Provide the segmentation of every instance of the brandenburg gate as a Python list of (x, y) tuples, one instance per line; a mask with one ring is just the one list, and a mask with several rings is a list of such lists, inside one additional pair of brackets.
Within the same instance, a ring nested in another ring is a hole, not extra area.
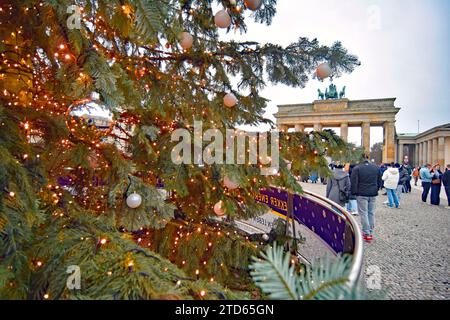
[(316, 131), (320, 131), (325, 127), (340, 127), (341, 137), (348, 142), (348, 133), (349, 127), (362, 127), (362, 145), (369, 155), (371, 147), (370, 140), (370, 128), (373, 126), (383, 126), (384, 132), (383, 163), (389, 163), (395, 161), (396, 157), (396, 135), (395, 128), (396, 116), (400, 109), (394, 106), (396, 98), (375, 99), (367, 100), (358, 100), (352, 101), (343, 97), (346, 93), (337, 94), (336, 87), (332, 84), (329, 90), (335, 92), (334, 96), (330, 96), (327, 91), (325, 95), (319, 91), (319, 96), (324, 100), (317, 100), (312, 103), (303, 104), (283, 105), (278, 105), (278, 113), (274, 114), (279, 131), (287, 131), (293, 128), (298, 132), (302, 132), (307, 128), (312, 128)]

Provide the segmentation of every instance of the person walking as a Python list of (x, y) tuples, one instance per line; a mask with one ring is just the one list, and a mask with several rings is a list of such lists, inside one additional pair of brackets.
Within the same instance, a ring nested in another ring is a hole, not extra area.
[(447, 209), (450, 209), (450, 164), (448, 164), (445, 173), (443, 174), (442, 181), (443, 185), (445, 189), (446, 194), (448, 203)]
[(431, 164), (426, 164), (420, 171), (420, 177), (422, 184), (423, 191), (422, 194), (422, 201), (427, 204), (427, 200), (429, 192), (431, 188), (431, 183), (433, 176), (430, 172), (432, 167)]
[(328, 178), (327, 184), (326, 195), (327, 198), (345, 208), (346, 203), (348, 202), (351, 189), (350, 184), (350, 179), (348, 173), (344, 169), (344, 165), (336, 165), (333, 171), (333, 176)]
[(399, 185), (400, 177), (399, 171), (397, 167), (396, 169), (394, 162), (389, 167), (384, 173), (382, 177), (382, 179), (384, 182), (384, 186), (385, 186), (388, 198), (388, 207), (393, 208), (395, 204), (395, 208), (399, 208), (400, 203), (397, 194), (397, 189)]
[(402, 166), (406, 171), (407, 173), (405, 184), (405, 193), (411, 193), (412, 189), (411, 183), (412, 177), (412, 170), (413, 170), (411, 166), (406, 162), (404, 162)]
[[(350, 194), (347, 209), (351, 215), (357, 216), (359, 215), (358, 211), (357, 200), (355, 195), (353, 195), (350, 191)], [(343, 169), (349, 173), (349, 175), (350, 177), (356, 165), (354, 164), (349, 164)]]
[(408, 172), (405, 167), (400, 165), (401, 164), (396, 163), (395, 166), (399, 173), (399, 178), (398, 185), (396, 189), (397, 199), (398, 197), (398, 202), (400, 203), (402, 195), (402, 193), (407, 193), (407, 187), (406, 185), (408, 177)]
[(419, 175), (420, 167), (415, 167), (412, 173), (412, 178), (413, 176), (415, 186), (417, 186), (418, 181), (419, 177)]
[(378, 196), (378, 191), (380, 188), (380, 172), (377, 166), (369, 162), (369, 155), (364, 156), (365, 161), (354, 168), (351, 175), (351, 193), (356, 196), (359, 214), (360, 213), (363, 232), (363, 239), (368, 242), (373, 241), (375, 222), (376, 197)]
[(440, 197), (442, 182), (442, 178), (443, 174), (440, 170), (440, 166), (441, 165), (437, 164), (432, 168), (431, 173), (433, 176), (431, 184), (431, 204), (439, 206), (440, 204)]

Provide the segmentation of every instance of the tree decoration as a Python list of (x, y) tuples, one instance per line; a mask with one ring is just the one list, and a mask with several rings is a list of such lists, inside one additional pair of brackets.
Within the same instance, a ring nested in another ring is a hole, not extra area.
[(87, 98), (88, 99), (79, 100), (73, 103), (69, 108), (67, 112), (66, 124), (71, 134), (80, 140), (93, 143), (97, 143), (102, 138), (109, 134), (112, 130), (114, 125), (114, 117), (109, 108), (103, 103), (97, 99)]
[(223, 184), (224, 182), (224, 186), (231, 190), (233, 190), (239, 188), (239, 183), (236, 182), (231, 179), (227, 176), (225, 176), (224, 179)]
[(238, 100), (234, 94), (233, 93), (229, 93), (225, 95), (223, 99), (224, 105), (230, 108), (231, 108), (237, 105)]
[(214, 18), (215, 23), (217, 27), (225, 29), (231, 26), (231, 18), (227, 11), (225, 10), (221, 10), (217, 12)]
[(133, 193), (127, 197), (126, 202), (127, 206), (133, 209), (135, 209), (141, 206), (142, 202), (142, 196), (136, 193)]
[[(201, 160), (207, 141), (188, 141), (195, 120), (202, 120), (205, 133), (213, 128), (223, 132), (247, 123), (256, 126), (269, 122), (265, 116), (267, 101), (261, 94), (268, 84), (304, 88), (319, 62), (332, 56), (335, 73), (352, 72), (360, 62), (337, 41), (330, 46), (297, 34), (293, 36), (298, 39), (285, 46), (275, 43), (221, 39), (216, 29), (235, 27), (237, 32), (246, 33), (250, 20), (269, 25), (277, 12), (276, 1), (262, 1), (264, 8), (249, 16), (242, 1), (220, 1), (226, 8), (213, 17), (218, 1), (181, 1), (118, 1), (96, 0), (78, 1), (86, 10), (68, 15), (67, 1), (29, 1), (9, 0), (0, 9), (1, 28), (0, 65), (0, 192), (0, 299), (152, 299), (173, 294), (186, 299), (199, 298), (202, 290), (208, 299), (242, 299), (243, 295), (227, 288), (237, 288), (240, 293), (249, 288), (248, 265), (250, 257), (259, 254), (261, 237), (255, 240), (239, 233), (232, 220), (217, 218), (228, 215), (238, 220), (246, 220), (266, 212), (267, 208), (255, 201), (255, 191), (271, 185), (301, 192), (295, 176), (307, 176), (312, 169), (325, 177), (329, 170), (322, 155), (334, 156), (345, 146), (337, 135), (326, 132), (315, 133), (311, 142), (304, 133), (280, 133), (280, 157), (293, 163), (291, 173), (284, 168), (271, 177), (262, 176), (259, 166), (244, 162), (227, 178), (240, 185), (234, 190), (226, 187), (221, 172), (227, 172), (228, 164), (208, 164)], [(90, 283), (80, 291), (68, 289), (58, 270), (66, 271), (68, 261), (80, 267), (83, 279)], [(178, 129), (188, 129), (180, 146), (190, 146), (172, 158), (176, 143), (171, 140)], [(193, 165), (176, 165), (177, 158), (189, 153), (194, 150)], [(222, 101), (233, 83), (246, 93), (245, 98), (232, 94)], [(237, 266), (243, 274), (240, 278), (216, 276), (219, 269), (230, 275)], [(170, 196), (165, 201), (155, 185), (159, 178)], [(102, 95), (74, 101), (94, 90)], [(157, 235), (150, 243), (142, 240), (147, 233)], [(177, 37), (181, 32), (188, 32), (195, 37), (192, 46), (189, 35)], [(107, 241), (94, 254), (99, 238)], [(37, 258), (43, 263), (36, 273), (34, 262)], [(198, 44), (198, 50), (180, 50), (191, 47)], [(217, 108), (209, 108), (213, 99)], [(134, 233), (143, 233), (135, 241)]]
[(224, 216), (226, 212), (225, 213), (225, 208), (222, 207), (224, 207), (224, 203), (221, 199), (221, 201), (217, 202), (214, 207), (214, 211), (217, 216)]
[(255, 11), (261, 7), (262, 1), (260, 0), (245, 0), (244, 2), (246, 7), (253, 11)]
[(327, 63), (321, 63), (317, 68), (316, 73), (318, 78), (322, 80), (331, 76), (332, 70), (329, 64)]
[(180, 45), (184, 50), (188, 50), (192, 47), (193, 43), (193, 37), (190, 33), (186, 32), (182, 32), (179, 36), (179, 41)]

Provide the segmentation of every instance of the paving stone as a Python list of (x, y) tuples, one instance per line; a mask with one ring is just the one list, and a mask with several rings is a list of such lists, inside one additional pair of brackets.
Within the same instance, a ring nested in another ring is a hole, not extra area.
[[(401, 202), (401, 210), (390, 209), (383, 205), (387, 197), (380, 195), (377, 199), (375, 239), (371, 244), (364, 243), (364, 262), (363, 271), (369, 266), (377, 266), (381, 269), (382, 285), (382, 290), (386, 290), (388, 299), (411, 300), (450, 300), (450, 210), (444, 207), (445, 201), (438, 207), (422, 203), (420, 197), (421, 191), (414, 188), (412, 194), (403, 194)], [(326, 187), (319, 184), (301, 184), (306, 190), (324, 195)]]

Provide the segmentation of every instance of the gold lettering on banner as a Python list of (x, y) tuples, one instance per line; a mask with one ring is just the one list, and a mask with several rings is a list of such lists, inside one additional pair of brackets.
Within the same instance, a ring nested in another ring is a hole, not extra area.
[(254, 195), (254, 199), (259, 202), (264, 203), (268, 205), (270, 204), (271, 206), (287, 212), (288, 208), (288, 205), (286, 201), (283, 201), (274, 197), (266, 195), (255, 193)]
[(269, 204), (269, 197), (267, 195), (259, 194), (255, 193), (254, 195), (254, 199), (259, 202), (266, 203), (264, 204)]
[(271, 204), (271, 205), (275, 207), (284, 211), (287, 211), (287, 202), (285, 201), (283, 201), (273, 197), (270, 198)]

